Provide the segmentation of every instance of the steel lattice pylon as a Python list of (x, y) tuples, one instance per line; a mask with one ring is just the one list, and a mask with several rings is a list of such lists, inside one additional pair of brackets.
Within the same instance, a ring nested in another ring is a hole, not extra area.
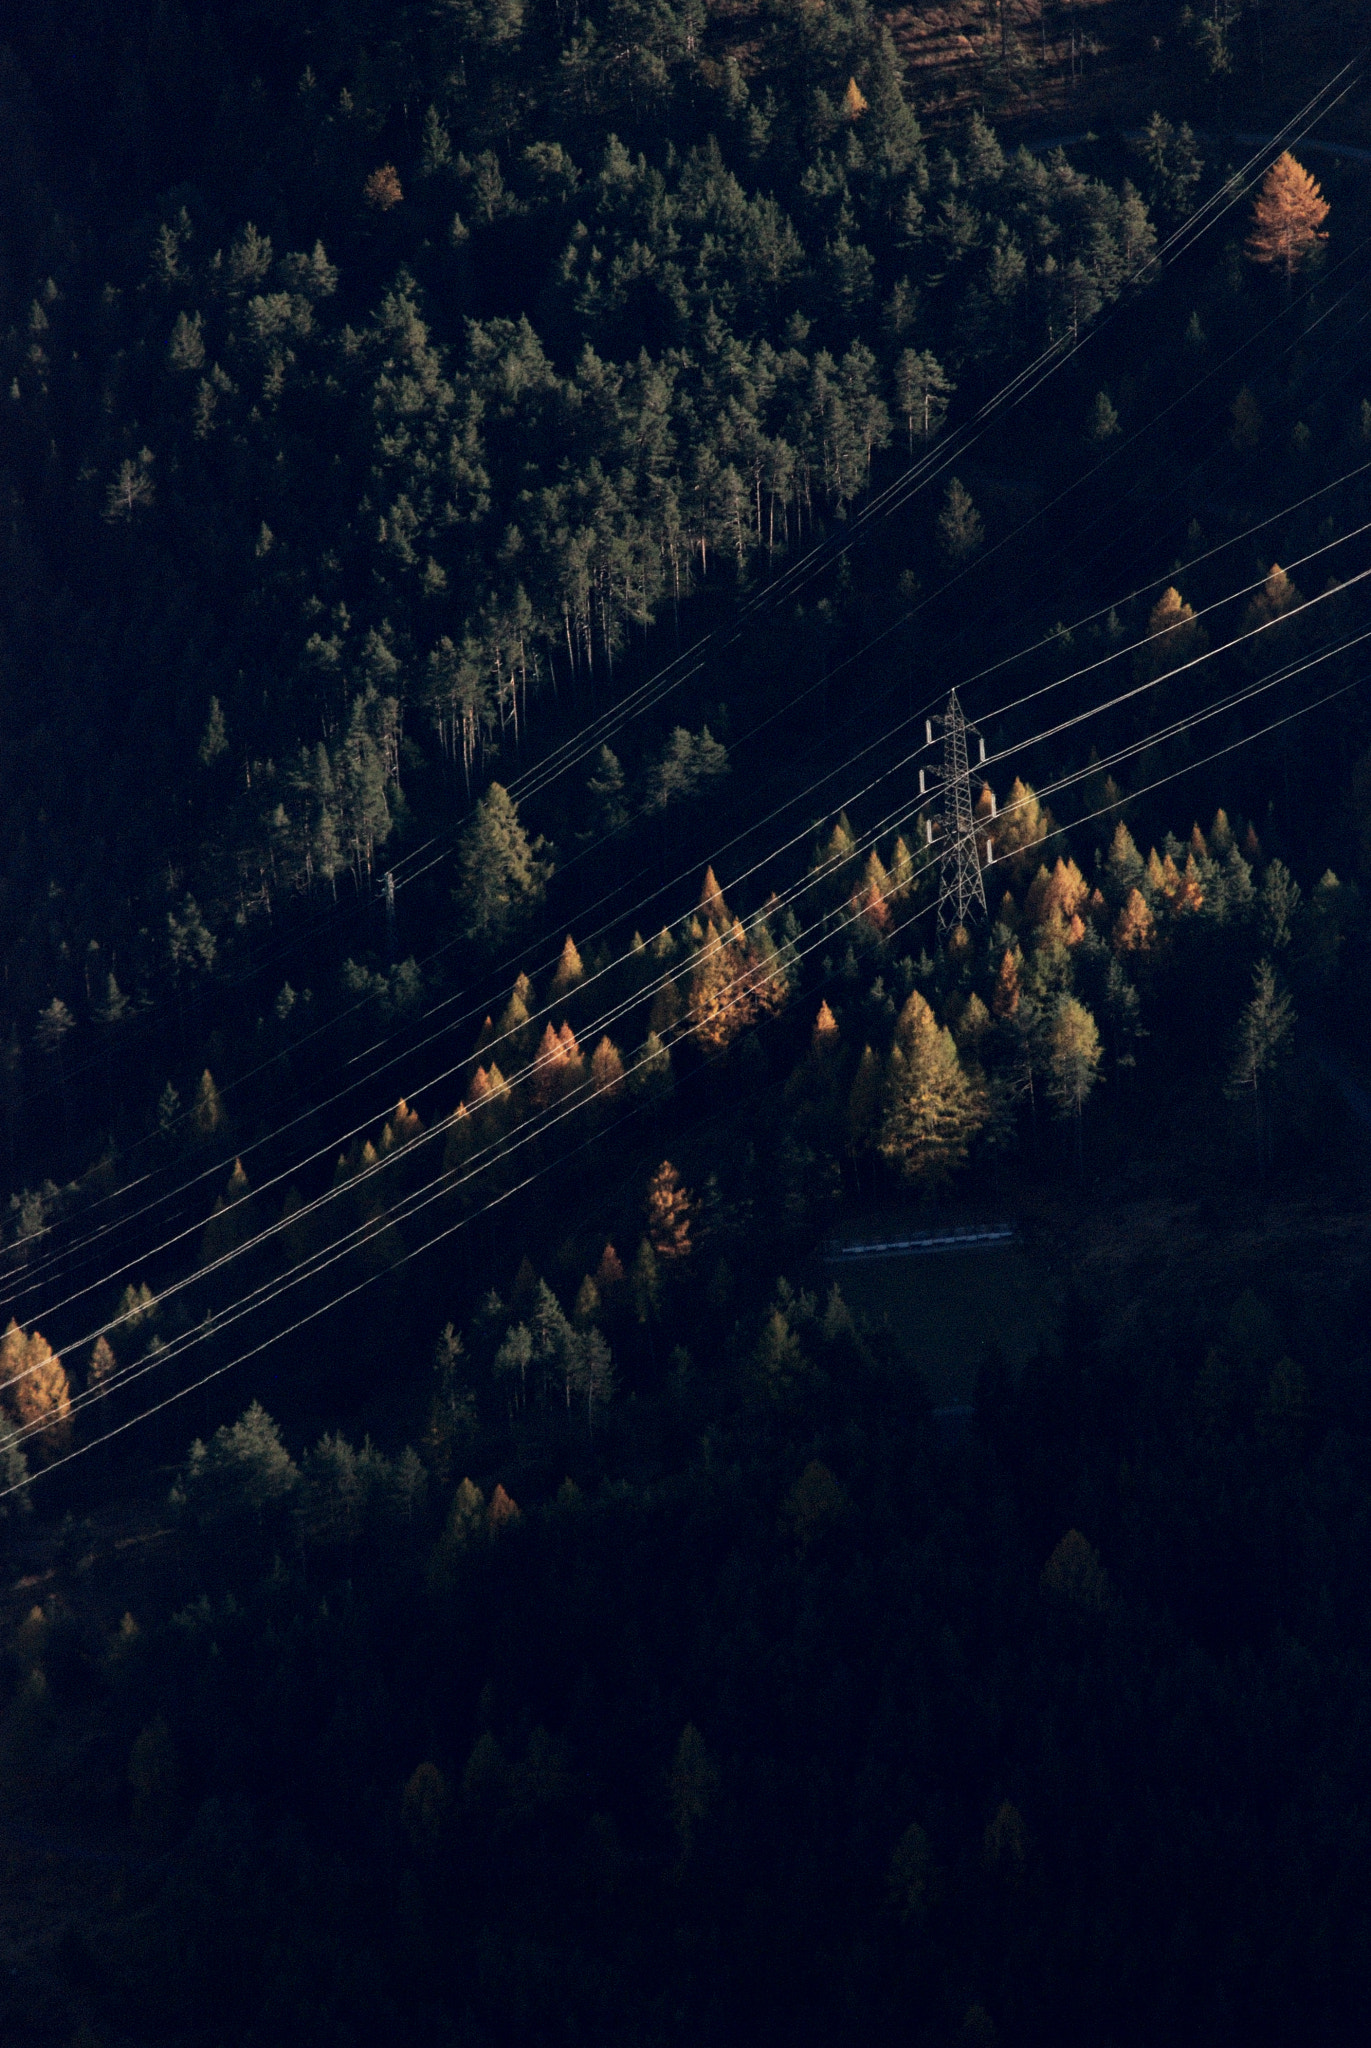
[[(928, 795), (931, 785), (942, 784), (942, 814), (936, 833), (933, 819), (926, 820), (927, 844), (941, 841), (940, 884), (937, 921), (940, 934), (962, 926), (975, 908), (984, 913), (987, 908), (980, 853), (977, 842), (972, 790), (973, 774), (968, 755), (968, 733), (979, 742), (978, 768), (985, 758), (984, 740), (965, 720), (955, 690), (950, 693), (945, 714), (926, 720), (927, 743), (932, 746), (940, 733), (942, 745), (942, 766), (920, 770), (920, 796)], [(987, 862), (993, 858), (993, 841), (987, 840)], [(973, 779), (985, 789), (990, 786), (977, 774)], [(991, 817), (995, 815), (991, 792)]]

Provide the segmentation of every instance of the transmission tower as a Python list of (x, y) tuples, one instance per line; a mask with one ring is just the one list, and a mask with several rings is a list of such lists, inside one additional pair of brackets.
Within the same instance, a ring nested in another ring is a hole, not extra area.
[[(972, 909), (987, 910), (981, 859), (977, 843), (972, 792), (973, 782), (990, 793), (991, 818), (995, 816), (995, 799), (983, 777), (973, 773), (968, 756), (968, 735), (978, 746), (977, 770), (985, 759), (985, 742), (974, 726), (968, 726), (954, 689), (949, 696), (945, 713), (926, 720), (927, 743), (931, 747), (940, 735), (942, 744), (942, 765), (920, 769), (919, 790), (921, 798), (940, 786), (942, 796), (941, 819), (926, 819), (927, 845), (941, 844), (940, 887), (937, 924), (940, 934), (965, 924)], [(993, 839), (987, 839), (986, 864), (993, 860)]]

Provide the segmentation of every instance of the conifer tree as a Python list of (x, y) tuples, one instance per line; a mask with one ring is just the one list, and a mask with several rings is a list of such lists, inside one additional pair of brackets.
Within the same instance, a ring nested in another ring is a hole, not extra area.
[(1317, 180), (1287, 150), (1281, 153), (1266, 174), (1254, 204), (1252, 224), (1246, 246), (1252, 261), (1280, 270), (1288, 286), (1296, 270), (1327, 236), (1323, 225), (1330, 211)]
[(590, 1274), (586, 1274), (581, 1281), (573, 1311), (573, 1321), (577, 1329), (583, 1332), (597, 1321), (601, 1308), (601, 1293), (596, 1281)]
[(250, 1185), (240, 1159), (235, 1161), (234, 1168), (222, 1194), (216, 1201), (201, 1239), (201, 1265), (209, 1265), (230, 1253), (245, 1241), (251, 1230)]
[[(524, 1055), (529, 1039), (530, 1011), (528, 1003), (520, 988), (516, 985), (505, 1006), (489, 1041), (508, 1045), (513, 1056), (520, 1057)], [(485, 1049), (479, 1042), (476, 1050), (478, 1054)], [(526, 977), (520, 976), (521, 981), (526, 981)]]
[(612, 1243), (606, 1243), (594, 1276), (595, 1284), (602, 1300), (611, 1301), (626, 1279), (622, 1263)]
[(1026, 864), (1026, 857), (1035, 852), (1054, 830), (1054, 823), (1046, 806), (1041, 805), (1032, 787), (1017, 776), (997, 819), (996, 840), (997, 865), (1000, 859), (1014, 859), (1021, 870)]
[(649, 1030), (640, 1054), (634, 1063), (631, 1078), (635, 1089), (648, 1099), (659, 1103), (671, 1094), (673, 1083), (671, 1056), (670, 1050), (655, 1031)]
[(0, 1404), (16, 1428), (25, 1434), (25, 1456), (41, 1467), (51, 1463), (69, 1448), (71, 1433), (69, 1379), (59, 1357), (38, 1330), (26, 1336), (12, 1318), (0, 1342)]
[(641, 1239), (629, 1278), (629, 1293), (634, 1313), (639, 1323), (646, 1325), (656, 1320), (660, 1293), (660, 1276), (656, 1257), (651, 1244), (646, 1236)]
[(849, 1093), (847, 1109), (847, 1148), (855, 1164), (870, 1156), (876, 1145), (881, 1122), (882, 1078), (880, 1063), (871, 1046), (867, 1045), (863, 1050)]
[(711, 865), (707, 870), (699, 899), (698, 912), (703, 923), (724, 930), (731, 928), (733, 920)]
[(604, 1034), (596, 1047), (590, 1062), (590, 1082), (597, 1099), (603, 1103), (611, 1100), (621, 1090), (624, 1074), (623, 1061), (612, 1040)]
[(980, 550), (984, 539), (983, 523), (969, 493), (958, 478), (953, 477), (947, 487), (943, 504), (935, 523), (939, 545), (947, 561), (954, 566), (961, 566)]
[(490, 944), (498, 943), (540, 901), (551, 872), (541, 840), (530, 842), (518, 818), (518, 807), (501, 784), (493, 781), (478, 802), (461, 838), (458, 857), (460, 883), (458, 899), (468, 937)]
[(598, 1328), (590, 1327), (576, 1341), (571, 1391), (585, 1398), (588, 1430), (593, 1435), (596, 1408), (608, 1402), (613, 1395), (614, 1373), (611, 1348)]
[(108, 1386), (116, 1373), (117, 1365), (115, 1354), (106, 1337), (102, 1334), (95, 1340), (87, 1367), (86, 1380), (87, 1391), (99, 1392)]
[(1168, 586), (1149, 613), (1147, 641), (1134, 654), (1134, 670), (1139, 682), (1152, 681), (1202, 654), (1208, 646), (1207, 636), (1192, 607), (1174, 586)]
[(1130, 892), (1140, 888), (1144, 875), (1144, 864), (1126, 823), (1121, 818), (1116, 824), (1105, 863), (1105, 877), (1111, 898), (1121, 904), (1127, 901)]
[(650, 1180), (646, 1200), (648, 1240), (658, 1260), (669, 1268), (682, 1262), (690, 1255), (691, 1243), (692, 1203), (676, 1169), (669, 1161), (663, 1161)]
[(896, 838), (890, 869), (891, 901), (904, 901), (911, 893), (916, 878), (913, 857), (903, 835)]
[(1013, 1018), (1019, 1008), (1020, 998), (1020, 984), (1019, 969), (1023, 958), (1016, 945), (1004, 951), (997, 974), (991, 1002), (991, 1013), (996, 1020), (1002, 1022)]
[(200, 1139), (209, 1139), (221, 1128), (224, 1118), (222, 1102), (210, 1071), (206, 1068), (201, 1076), (191, 1114), (193, 1126)]
[(984, 1116), (983, 1098), (963, 1072), (951, 1032), (939, 1027), (925, 998), (916, 990), (910, 994), (898, 1021), (886, 1072), (885, 1103), (879, 1138), (880, 1151), (902, 1176), (931, 1189), (941, 1184), (961, 1165)]
[(549, 1000), (553, 1002), (563, 1000), (584, 977), (584, 969), (580, 954), (572, 937), (569, 933), (566, 938), (549, 986)]
[(669, 977), (663, 982), (654, 995), (649, 1017), (649, 1030), (661, 1037), (668, 1035), (679, 1021), (682, 1013), (682, 1001), (676, 981)]
[(1290, 995), (1280, 987), (1270, 960), (1261, 959), (1253, 972), (1253, 993), (1240, 1018), (1226, 1086), (1230, 1099), (1251, 1101), (1255, 1141), (1259, 1165), (1264, 1172), (1271, 1159), (1270, 1100), (1279, 1071), (1286, 1057), (1295, 1020)]
[(1048, 1091), (1059, 1115), (1074, 1119), (1078, 1169), (1082, 1158), (1082, 1113), (1098, 1078), (1101, 1055), (1098, 1030), (1091, 1012), (1073, 997), (1064, 994), (1057, 1002), (1050, 1024), (1048, 1047)]

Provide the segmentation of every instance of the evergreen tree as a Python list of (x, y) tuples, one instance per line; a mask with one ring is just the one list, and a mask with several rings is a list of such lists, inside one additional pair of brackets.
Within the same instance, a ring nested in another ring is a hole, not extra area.
[(939, 546), (947, 561), (954, 567), (960, 567), (979, 551), (984, 541), (983, 523), (970, 495), (957, 477), (953, 477), (947, 487), (944, 502), (935, 523)]
[(517, 807), (501, 784), (493, 782), (478, 802), (461, 839), (458, 856), (460, 882), (458, 902), (468, 936), (491, 945), (500, 942), (541, 900), (552, 866), (543, 856), (541, 839), (530, 842), (519, 821)]

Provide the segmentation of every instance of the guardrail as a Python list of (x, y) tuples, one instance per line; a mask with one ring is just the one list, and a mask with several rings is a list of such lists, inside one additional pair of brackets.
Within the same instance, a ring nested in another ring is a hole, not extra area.
[(1014, 1225), (996, 1225), (927, 1230), (889, 1238), (875, 1239), (849, 1244), (829, 1244), (823, 1254), (826, 1263), (838, 1263), (866, 1258), (930, 1254), (1001, 1247), (1018, 1242), (1018, 1231)]

